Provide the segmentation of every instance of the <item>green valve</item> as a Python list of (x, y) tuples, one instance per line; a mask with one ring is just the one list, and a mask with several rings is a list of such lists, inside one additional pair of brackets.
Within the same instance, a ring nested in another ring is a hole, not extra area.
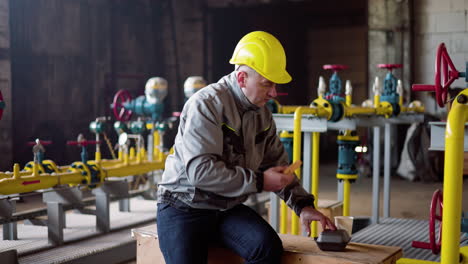
[(131, 125), (130, 129), (133, 134), (141, 134), (145, 132), (146, 130), (146, 126), (145, 122), (141, 121), (135, 121), (131, 123)]
[(118, 135), (119, 134), (123, 132), (126, 132), (127, 130), (127, 128), (126, 124), (120, 121), (116, 121), (114, 124), (114, 128)]
[(165, 132), (168, 128), (168, 124), (164, 122), (160, 123), (159, 123), (157, 128), (159, 128), (157, 129), (161, 132)]
[(89, 128), (93, 133), (99, 134), (104, 132), (106, 127), (104, 122), (96, 121), (94, 121), (90, 123)]

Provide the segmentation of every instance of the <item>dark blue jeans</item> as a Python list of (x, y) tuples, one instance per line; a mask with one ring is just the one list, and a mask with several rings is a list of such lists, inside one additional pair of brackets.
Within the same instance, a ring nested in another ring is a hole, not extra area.
[(260, 216), (253, 210), (243, 204), (225, 211), (186, 208), (177, 209), (166, 204), (158, 204), (157, 227), (160, 248), (167, 264), (207, 264), (208, 245), (214, 244), (228, 248), (232, 250), (251, 264), (264, 263), (272, 264), (281, 262), (281, 258), (283, 251), (282, 243), (279, 237), (272, 227)]

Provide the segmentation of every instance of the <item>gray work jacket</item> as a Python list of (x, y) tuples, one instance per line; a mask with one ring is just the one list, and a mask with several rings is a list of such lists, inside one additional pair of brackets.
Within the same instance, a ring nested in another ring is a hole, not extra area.
[[(245, 201), (249, 195), (262, 191), (263, 185), (263, 171), (271, 167), (288, 164), (287, 154), (277, 134), (276, 127), (271, 113), (267, 107), (261, 107), (251, 104), (238, 85), (235, 72), (223, 77), (216, 83), (207, 86), (191, 96), (184, 106), (180, 118), (178, 133), (175, 139), (174, 148), (174, 154), (169, 155), (166, 160), (164, 173), (158, 187), (158, 203), (167, 203), (173, 205), (186, 205), (192, 208), (227, 210)], [(314, 197), (305, 191), (296, 178), (291, 184), (276, 193), (299, 215), (304, 206), (313, 206)]]

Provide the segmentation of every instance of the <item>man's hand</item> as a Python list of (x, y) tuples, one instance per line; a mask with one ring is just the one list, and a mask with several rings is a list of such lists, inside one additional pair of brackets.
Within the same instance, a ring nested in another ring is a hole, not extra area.
[(264, 175), (263, 190), (266, 191), (278, 191), (282, 189), (288, 185), (293, 181), (295, 176), (292, 174), (284, 174), (283, 171), (288, 167), (284, 166), (276, 166), (278, 167), (274, 167), (270, 168), (263, 173)]
[(336, 227), (330, 219), (317, 210), (309, 206), (303, 208), (300, 214), (300, 219), (303, 226), (303, 230), (305, 230), (306, 231), (308, 236), (310, 236), (310, 225), (312, 221), (320, 221), (323, 230), (328, 229), (334, 230), (338, 229)]

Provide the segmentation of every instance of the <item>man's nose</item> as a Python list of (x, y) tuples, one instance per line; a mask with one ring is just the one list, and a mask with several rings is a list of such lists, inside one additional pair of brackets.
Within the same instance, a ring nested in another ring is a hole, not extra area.
[(273, 85), (273, 86), (269, 91), (268, 95), (273, 98), (277, 97), (277, 94), (276, 85)]

